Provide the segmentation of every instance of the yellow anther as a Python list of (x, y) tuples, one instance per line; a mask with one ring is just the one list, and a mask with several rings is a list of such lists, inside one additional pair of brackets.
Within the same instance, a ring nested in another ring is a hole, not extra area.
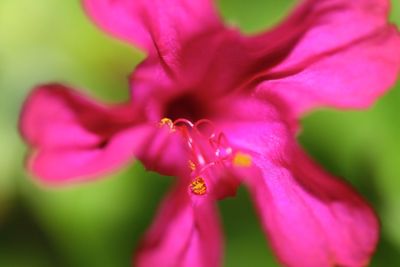
[(162, 120), (161, 118), (160, 124), (159, 122), (160, 127), (166, 126), (172, 131), (174, 131), (175, 130), (174, 125), (172, 120), (168, 118), (163, 118)]
[(201, 177), (196, 177), (192, 182), (190, 186), (190, 188), (193, 194), (198, 195), (204, 195), (207, 191), (207, 187), (205, 182), (203, 178)]
[(194, 165), (193, 161), (189, 160), (188, 165), (189, 163), (189, 167), (191, 171), (194, 171), (196, 168), (195, 163)]
[(237, 152), (234, 157), (233, 159), (233, 163), (235, 166), (242, 167), (250, 167), (252, 163), (252, 157), (248, 154), (240, 152)]

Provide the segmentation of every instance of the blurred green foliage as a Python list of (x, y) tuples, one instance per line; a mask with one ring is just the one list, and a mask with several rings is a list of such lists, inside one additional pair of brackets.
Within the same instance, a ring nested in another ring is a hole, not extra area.
[[(139, 51), (107, 36), (92, 25), (83, 13), (79, 1), (31, 0), (1, 0), (0, 5), (0, 218), (0, 267), (44, 267), (48, 266), (101, 267), (129, 266), (132, 253), (141, 235), (151, 221), (159, 202), (171, 183), (171, 179), (147, 172), (137, 163), (106, 179), (64, 188), (46, 188), (35, 183), (22, 168), (26, 148), (17, 132), (17, 124), (20, 108), (26, 95), (34, 85), (51, 81), (64, 82), (79, 87), (103, 101), (116, 102), (126, 99), (128, 95), (127, 76), (143, 57)], [(382, 220), (382, 236), (378, 251), (371, 266), (400, 266), (400, 178), (400, 125), (397, 116), (400, 110), (400, 87), (393, 90), (368, 111), (338, 111), (324, 110), (313, 113), (303, 121), (304, 130), (300, 140), (310, 153), (331, 172), (347, 179), (374, 205)], [(226, 238), (225, 266), (231, 267), (248, 266), (278, 266), (265, 240), (246, 191), (242, 187), (237, 198), (222, 201), (220, 205)], [(242, 0), (220, 0), (219, 5), (223, 16), (230, 23), (238, 26), (246, 32), (257, 32), (279, 21), (292, 5), (294, 1)], [(400, 2), (394, 0), (391, 20), (400, 25)]]

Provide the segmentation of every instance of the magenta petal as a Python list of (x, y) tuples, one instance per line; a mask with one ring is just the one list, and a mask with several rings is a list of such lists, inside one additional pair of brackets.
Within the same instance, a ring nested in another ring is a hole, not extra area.
[(286, 123), (284, 114), (268, 101), (264, 101), (256, 98), (244, 96), (236, 96), (230, 98), (225, 102), (221, 103), (220, 109), (224, 111), (223, 117), (217, 121), (218, 125), (224, 133), (233, 147), (239, 150), (250, 150), (261, 155), (268, 156), (279, 154), (285, 155), (287, 144), (291, 137), (297, 129), (297, 123), (293, 121)]
[(163, 54), (167, 48), (172, 53), (178, 45), (186, 38), (192, 34), (211, 28), (220, 27), (221, 23), (215, 12), (212, 0), (200, 0), (196, 1), (188, 0), (155, 0), (151, 1), (145, 0), (84, 0), (84, 6), (89, 16), (105, 31), (119, 38), (140, 46), (150, 52), (157, 50)]
[(81, 180), (91, 179), (118, 169), (118, 168), (132, 160), (137, 153), (141, 150), (143, 145), (149, 138), (154, 129), (148, 126), (137, 126), (117, 134), (103, 147), (90, 146), (84, 147), (74, 146), (58, 149), (37, 148), (39, 149), (32, 154), (28, 162), (28, 169), (34, 174), (47, 183), (54, 185), (69, 182), (74, 182)]
[(51, 183), (58, 183), (90, 177), (114, 169), (129, 160), (136, 154), (150, 134), (154, 131), (153, 127), (143, 125), (137, 126), (137, 116), (129, 106), (109, 106), (98, 104), (78, 93), (61, 85), (51, 84), (36, 88), (28, 98), (24, 106), (20, 121), (20, 131), (29, 144), (33, 146), (33, 151), (28, 161), (28, 167), (36, 175), (45, 181)]
[[(294, 115), (298, 116), (311, 109), (323, 106), (330, 106), (342, 108), (361, 108), (369, 106), (378, 97), (392, 86), (400, 70), (400, 39), (398, 31), (388, 24), (387, 19), (389, 8), (389, 0), (307, 0), (301, 2), (296, 10), (281, 25), (270, 31), (254, 37), (247, 38), (248, 49), (258, 53), (258, 74), (253, 81), (253, 85), (265, 81), (258, 88), (258, 92), (267, 93), (269, 97), (278, 97)], [(273, 66), (268, 62), (274, 62)]]
[(343, 0), (306, 0), (301, 2), (295, 11), (277, 27), (271, 31), (261, 34), (260, 36), (254, 37), (252, 41), (261, 44), (269, 45), (269, 43), (274, 43), (276, 47), (284, 48), (287, 47), (289, 42), (295, 42), (295, 45), (290, 49), (288, 57), (284, 61), (278, 68), (281, 69), (285, 67), (299, 64), (304, 61), (316, 56), (350, 44), (358, 39), (366, 37), (383, 28), (387, 25), (387, 19), (389, 11), (389, 0), (355, 0), (351, 1)]
[(303, 152), (297, 150), (290, 164), (256, 157), (255, 164), (261, 169), (261, 175), (256, 175), (246, 181), (256, 204), (265, 230), (270, 238), (272, 245), (281, 261), (288, 266), (297, 267), (341, 266), (358, 267), (367, 265), (377, 243), (379, 233), (379, 225), (376, 217), (371, 208), (352, 190), (344, 183), (330, 176), (309, 159)]
[(187, 186), (181, 185), (170, 193), (164, 201), (158, 214), (153, 224), (145, 236), (140, 246), (135, 258), (134, 266), (143, 267), (161, 266), (165, 267), (216, 267), (220, 265), (222, 252), (221, 235), (218, 218), (214, 203), (208, 198), (204, 196), (190, 198)]
[(302, 113), (315, 107), (324, 106), (331, 106), (343, 108), (364, 108), (370, 105), (393, 85), (397, 77), (400, 67), (400, 35), (393, 27), (388, 27), (372, 35), (331, 52), (318, 56), (303, 64), (296, 67), (297, 69), (294, 73), (280, 79), (265, 80), (258, 89), (260, 95), (266, 94), (266, 98), (272, 95), (283, 99), (289, 109), (296, 114)]
[(226, 119), (220, 124), (230, 143), (235, 150), (249, 154), (252, 158), (252, 165), (248, 167), (237, 168), (237, 173), (248, 186), (259, 212), (263, 226), (271, 241), (272, 246), (280, 259), (286, 266), (297, 267), (345, 266), (354, 267), (366, 266), (376, 246), (379, 228), (377, 220), (372, 210), (349, 186), (326, 173), (307, 157), (297, 146), (294, 142), (292, 127), (288, 127), (279, 117), (279, 111), (259, 100), (242, 98), (233, 101), (235, 110), (230, 112), (233, 116), (233, 120)]
[(62, 147), (66, 145), (95, 145), (122, 129), (130, 127), (137, 119), (133, 109), (128, 105), (109, 106), (98, 103), (81, 94), (74, 90), (59, 84), (50, 84), (39, 86), (32, 91), (24, 104), (20, 120), (20, 129), (22, 134), (31, 145), (45, 147)]

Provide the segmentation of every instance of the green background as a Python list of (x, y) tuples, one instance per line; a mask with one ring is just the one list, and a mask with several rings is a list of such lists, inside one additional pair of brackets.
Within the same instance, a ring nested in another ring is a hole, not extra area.
[[(151, 221), (159, 202), (173, 179), (145, 172), (140, 164), (136, 163), (114, 175), (98, 181), (64, 188), (46, 188), (34, 182), (23, 169), (23, 162), (26, 149), (16, 130), (20, 107), (29, 90), (36, 84), (52, 81), (66, 82), (82, 89), (97, 98), (113, 102), (122, 101), (128, 97), (127, 76), (144, 56), (139, 51), (107, 36), (95, 27), (84, 14), (78, 0), (1, 0), (0, 5), (0, 267), (44, 267), (48, 266), (101, 267), (129, 267), (133, 251), (141, 235)], [(400, 110), (400, 84), (381, 99), (369, 111), (343, 111), (323, 110), (314, 113), (303, 120), (304, 130), (299, 139), (309, 152), (328, 170), (338, 176), (345, 177), (373, 204), (382, 221), (382, 236), (378, 250), (373, 259), (372, 266), (400, 266), (400, 123), (398, 117)], [(266, 242), (246, 191), (242, 187), (237, 198), (224, 200), (220, 204), (225, 236), (225, 266), (278, 266)], [(240, 27), (247, 32), (256, 32), (279, 21), (291, 6), (294, 1), (242, 0), (224, 0), (219, 2), (220, 10), (227, 21)], [(393, 2), (391, 20), (400, 25), (400, 2)]]

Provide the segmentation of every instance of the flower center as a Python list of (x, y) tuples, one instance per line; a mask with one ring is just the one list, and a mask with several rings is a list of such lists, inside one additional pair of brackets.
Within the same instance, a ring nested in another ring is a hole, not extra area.
[(188, 119), (192, 121), (196, 121), (200, 119), (208, 116), (210, 112), (209, 108), (209, 104), (206, 104), (206, 102), (198, 96), (193, 93), (188, 92), (172, 99), (167, 103), (164, 112), (165, 116), (173, 120), (177, 120), (180, 118), (184, 118)]
[(248, 154), (238, 151), (235, 153), (223, 132), (218, 132), (211, 121), (204, 119), (202, 119), (194, 123), (186, 119), (178, 119), (174, 121), (168, 118), (163, 118), (160, 122), (160, 126), (169, 128), (171, 132), (179, 133), (183, 138), (188, 148), (189, 154), (188, 166), (191, 172), (191, 183), (189, 187), (191, 192), (196, 195), (203, 195), (207, 193), (208, 189), (206, 181), (210, 182), (210, 179), (206, 179), (212, 172), (210, 167), (225, 167), (229, 166), (248, 167), (252, 165), (252, 159)]

